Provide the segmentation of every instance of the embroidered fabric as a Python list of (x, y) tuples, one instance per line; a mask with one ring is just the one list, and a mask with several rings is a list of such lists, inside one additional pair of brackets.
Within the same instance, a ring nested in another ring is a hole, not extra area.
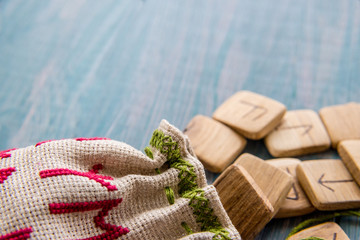
[(207, 185), (204, 170), (201, 164), (196, 158), (185, 136), (177, 129), (163, 120), (151, 139), (149, 147), (144, 150), (148, 156), (124, 143), (104, 138), (84, 138), (44, 141), (32, 146), (20, 149), (11, 149), (0, 152), (0, 204), (3, 208), (0, 212), (0, 240), (11, 239), (84, 239), (88, 240), (105, 239), (241, 239), (222, 206), (214, 187)]

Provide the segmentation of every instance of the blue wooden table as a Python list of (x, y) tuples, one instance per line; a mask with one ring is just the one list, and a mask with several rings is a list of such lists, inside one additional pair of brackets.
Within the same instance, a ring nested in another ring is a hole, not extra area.
[[(0, 0), (0, 149), (31, 145), (42, 140), (94, 136), (104, 136), (125, 142), (141, 150), (147, 145), (153, 131), (163, 117), (182, 130), (195, 114), (211, 115), (214, 110), (227, 98), (237, 91), (246, 89), (268, 96), (284, 103), (289, 110), (306, 108), (317, 110), (325, 106), (355, 101), (360, 102), (360, 0), (276, 1), (261, 0), (225, 1), (205, 0), (181, 1), (137, 0), (105, 1), (34, 1)], [(256, 239), (284, 239), (290, 229), (303, 220), (322, 213), (316, 213), (309, 216), (280, 220), (272, 220)], [(342, 217), (333, 220), (339, 223), (351, 239), (360, 239), (360, 221), (354, 217)], [(245, 150), (263, 158), (270, 158), (262, 141), (250, 141)], [(333, 150), (322, 154), (301, 157), (302, 159), (338, 157)], [(207, 171), (209, 183), (217, 176)]]

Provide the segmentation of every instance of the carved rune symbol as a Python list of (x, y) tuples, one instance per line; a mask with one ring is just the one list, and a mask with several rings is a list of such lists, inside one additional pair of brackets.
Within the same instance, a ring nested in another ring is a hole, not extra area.
[(304, 128), (304, 132), (301, 134), (304, 135), (309, 133), (309, 131), (314, 127), (310, 124), (297, 125), (293, 126), (286, 126), (282, 127), (283, 124), (281, 124), (281, 125), (275, 128), (275, 130), (282, 130), (293, 129)]
[(292, 189), (295, 195), (294, 197), (289, 197), (289, 195), (285, 198), (291, 200), (299, 200), (299, 195), (294, 183), (292, 185)]
[(332, 188), (324, 184), (325, 183), (339, 183), (350, 182), (354, 182), (354, 180), (353, 179), (343, 180), (323, 180), (325, 174), (326, 173), (322, 174), (318, 181), (319, 184), (332, 191), (333, 192), (334, 192), (336, 191)]
[[(289, 197), (289, 194), (286, 198), (286, 199), (293, 200), (299, 200), (299, 194), (295, 186), (295, 183), (292, 184), (292, 189), (295, 195), (294, 197)], [(290, 174), (290, 171), (288, 167), (286, 169), (289, 174)]]
[(261, 106), (253, 104), (243, 100), (240, 100), (239, 102), (246, 105), (253, 107), (241, 117), (244, 118), (248, 116), (252, 113), (256, 111), (257, 110), (259, 110), (259, 114), (258, 114), (251, 119), (254, 121), (260, 118), (267, 113), (268, 109), (265, 108)]

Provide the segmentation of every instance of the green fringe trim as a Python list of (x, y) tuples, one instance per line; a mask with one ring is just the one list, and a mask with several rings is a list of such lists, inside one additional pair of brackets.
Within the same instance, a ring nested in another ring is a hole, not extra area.
[[(153, 159), (153, 154), (150, 148), (149, 147), (145, 147), (144, 151), (147, 156), (152, 159)], [(159, 169), (156, 170), (159, 171), (158, 173), (160, 174), (160, 172)]]
[[(165, 194), (167, 198), (170, 205), (174, 204), (175, 200), (175, 196), (174, 191), (169, 187), (171, 186), (167, 186), (166, 188), (165, 186)], [(147, 146), (144, 150), (146, 154), (149, 158), (153, 159), (153, 155), (151, 149), (148, 147)], [(161, 174), (160, 170), (157, 167), (155, 170), (157, 174)]]
[(175, 198), (174, 191), (168, 186), (166, 187), (165, 188), (165, 193), (167, 197), (169, 204), (171, 205), (175, 203)]
[(185, 230), (188, 234), (192, 234), (193, 232), (189, 226), (186, 222), (182, 222), (181, 225)]
[[(201, 231), (208, 231), (214, 233), (213, 240), (230, 240), (229, 233), (226, 229), (223, 228), (218, 220), (217, 216), (213, 213), (213, 209), (209, 205), (209, 201), (205, 196), (204, 190), (201, 189), (197, 186), (195, 169), (193, 165), (181, 157), (180, 150), (178, 143), (172, 140), (171, 136), (166, 136), (161, 130), (155, 130), (149, 144), (158, 150), (167, 157), (167, 161), (170, 167), (179, 170), (178, 176), (180, 180), (178, 187), (178, 191), (181, 197), (190, 199), (189, 204), (193, 209), (193, 212), (196, 216), (196, 220), (200, 225)], [(150, 147), (145, 148), (145, 152), (149, 157), (153, 156)], [(182, 225), (188, 233), (192, 232), (188, 225), (186, 223), (182, 223)]]

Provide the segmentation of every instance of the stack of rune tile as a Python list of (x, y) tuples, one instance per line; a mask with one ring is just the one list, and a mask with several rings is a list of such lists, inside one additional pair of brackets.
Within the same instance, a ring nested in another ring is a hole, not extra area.
[[(240, 91), (232, 96), (214, 111), (212, 118), (200, 115), (194, 117), (183, 131), (188, 136), (196, 154), (207, 170), (221, 174), (214, 183), (222, 202), (230, 217), (244, 239), (253, 239), (273, 217), (280, 218), (304, 215), (316, 210), (327, 211), (360, 208), (360, 103), (350, 103), (322, 108), (318, 113), (312, 110), (296, 110), (288, 111), (282, 103), (261, 95), (247, 91)], [(277, 159), (263, 160), (248, 153), (241, 154), (247, 143), (247, 139), (258, 140), (263, 139), (268, 150)], [(323, 159), (301, 161), (293, 157), (325, 151), (331, 147), (337, 150), (342, 159)], [(335, 224), (321, 225), (305, 230), (317, 237), (323, 237), (333, 233), (347, 235)], [(299, 235), (295, 235), (290, 239), (302, 239), (305, 234), (303, 230)]]

